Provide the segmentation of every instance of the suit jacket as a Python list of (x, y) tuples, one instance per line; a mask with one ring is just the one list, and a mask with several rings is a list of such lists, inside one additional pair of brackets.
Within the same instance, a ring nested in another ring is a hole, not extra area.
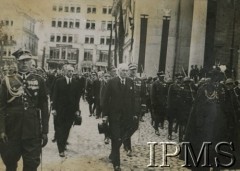
[(110, 120), (117, 121), (131, 121), (135, 113), (134, 112), (134, 84), (132, 79), (128, 78), (126, 78), (125, 85), (123, 88), (121, 85), (120, 79), (119, 77), (115, 77), (110, 80), (107, 84), (106, 89), (103, 100), (103, 115), (105, 116), (109, 116)]
[(54, 87), (53, 96), (53, 109), (57, 111), (57, 115), (60, 114), (64, 114), (64, 112), (67, 112), (72, 115), (75, 112), (79, 110), (80, 93), (79, 92), (80, 90), (78, 86), (78, 82), (73, 78), (72, 77), (72, 81), (70, 85), (68, 85), (65, 77), (60, 77), (62, 78), (57, 79)]

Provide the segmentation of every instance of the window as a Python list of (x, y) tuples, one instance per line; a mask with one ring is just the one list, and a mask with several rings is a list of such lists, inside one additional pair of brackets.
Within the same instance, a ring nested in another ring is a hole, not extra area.
[(111, 14), (112, 10), (111, 6), (110, 8), (109, 6), (108, 13), (109, 14)]
[(107, 7), (103, 7), (102, 12), (104, 14), (108, 13), (107, 12)]
[(73, 39), (73, 37), (71, 36), (68, 37), (68, 42), (71, 43), (72, 43)]
[(86, 27), (86, 29), (95, 29), (95, 21), (93, 21), (87, 20)]
[(50, 47), (50, 59), (59, 59), (60, 49), (56, 48)]
[(106, 26), (106, 21), (102, 21), (101, 24), (101, 30), (105, 30)]
[(107, 30), (111, 30), (112, 26), (112, 22), (110, 21), (108, 21), (107, 28)]
[(85, 43), (88, 44), (89, 42), (89, 37), (85, 37)]
[(63, 35), (62, 40), (62, 42), (67, 42), (67, 36), (65, 35)]
[(56, 5), (54, 5), (52, 9), (54, 10), (52, 11), (56, 11), (57, 9)]
[(84, 50), (84, 61), (92, 61), (93, 57), (93, 50)]
[(54, 20), (52, 20), (52, 27), (56, 27), (56, 21)]
[(106, 44), (109, 45), (110, 43), (110, 38), (107, 38), (106, 40)]
[(69, 23), (69, 28), (73, 28), (74, 24), (73, 20), (72, 19)]
[(95, 22), (92, 22), (91, 25), (91, 29), (95, 29)]
[(105, 39), (106, 38), (102, 37), (100, 39), (100, 44), (105, 44)]
[(91, 13), (92, 10), (89, 6), (87, 9), (87, 13)]
[(7, 19), (5, 22), (6, 26), (10, 25), (9, 24), (9, 21)]
[(13, 21), (11, 21), (11, 26), (13, 26)]
[(55, 41), (55, 37), (56, 36), (52, 35), (50, 37), (50, 42), (54, 42)]
[(108, 60), (108, 51), (100, 51), (99, 60), (99, 62), (107, 62)]
[(75, 28), (80, 28), (80, 21), (77, 19), (75, 22)]
[(60, 5), (58, 11), (61, 12), (63, 11), (63, 7), (61, 6)]
[(76, 49), (68, 49), (67, 55), (67, 59), (70, 60), (77, 60), (78, 56), (78, 50)]
[(88, 44), (94, 44), (94, 37), (92, 36), (86, 36), (85, 39), (85, 43)]
[(92, 13), (96, 14), (96, 8), (94, 8), (96, 7), (92, 8)]
[(66, 28), (68, 27), (68, 21), (64, 21), (63, 27)]
[(93, 6), (89, 6), (87, 9), (87, 13), (91, 13), (95, 14), (96, 12), (96, 7)]
[(90, 40), (90, 44), (94, 44), (94, 37), (91, 37)]
[(66, 49), (63, 48), (62, 50), (61, 59), (65, 59), (66, 57)]
[(62, 21), (58, 21), (58, 27), (62, 27)]
[(60, 42), (61, 40), (61, 36), (59, 34), (56, 39), (56, 42)]
[(115, 39), (112, 39), (112, 45), (116, 44), (115, 43)]
[(69, 12), (69, 7), (67, 6), (65, 6), (65, 12)]
[(75, 7), (71, 7), (70, 11), (74, 13), (75, 11)]
[(80, 13), (80, 7), (77, 7), (76, 10), (77, 13)]

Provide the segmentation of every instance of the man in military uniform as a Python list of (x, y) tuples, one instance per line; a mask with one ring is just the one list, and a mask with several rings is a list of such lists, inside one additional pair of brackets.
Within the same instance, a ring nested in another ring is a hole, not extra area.
[[(143, 84), (141, 79), (137, 77), (137, 65), (135, 64), (130, 64), (128, 65), (129, 69), (129, 77), (133, 80), (134, 86), (134, 100), (135, 98), (134, 108), (135, 116), (138, 116), (138, 119), (141, 120), (142, 120), (142, 114), (143, 116), (142, 109), (142, 105), (144, 93), (144, 89)], [(131, 142), (131, 137), (130, 137), (123, 142), (124, 146), (124, 148), (127, 152), (127, 156), (131, 156), (132, 155)]]
[(37, 171), (40, 161), (41, 148), (47, 144), (48, 123), (49, 119), (47, 96), (44, 82), (42, 78), (30, 72), (31, 59), (32, 57), (29, 51), (19, 50), (12, 54), (18, 59), (18, 74), (6, 76), (0, 90), (0, 130), (2, 143), (1, 144), (1, 156), (7, 171), (17, 171), (17, 163), (22, 156), (23, 161), (23, 171)]
[(192, 107), (193, 102), (195, 98), (196, 93), (195, 89), (196, 90), (192, 83), (191, 79), (189, 77), (185, 77), (183, 80), (183, 84), (182, 85), (179, 94), (180, 92), (180, 97), (178, 105), (179, 106), (181, 110), (177, 110), (179, 111), (179, 116), (177, 117), (177, 121), (179, 125), (179, 142), (182, 142), (184, 135), (185, 130), (190, 112)]
[[(167, 104), (167, 110), (168, 126), (168, 139), (171, 140), (172, 140), (172, 136), (173, 126), (174, 120), (178, 118), (179, 117), (179, 113), (181, 110), (179, 104), (181, 101), (181, 99), (180, 92), (182, 88), (181, 87), (181, 82), (182, 76), (180, 75), (178, 75), (174, 83), (168, 86)], [(177, 128), (178, 127), (176, 123), (176, 130)], [(174, 131), (177, 132), (177, 131), (178, 130)]]
[(157, 75), (158, 75), (158, 79), (153, 83), (152, 88), (152, 95), (151, 99), (153, 108), (154, 115), (155, 121), (154, 119), (154, 124), (155, 134), (159, 136), (160, 134), (158, 129), (159, 123), (162, 130), (164, 127), (164, 123), (166, 112), (167, 93), (167, 86), (165, 82), (164, 83), (164, 78), (165, 74), (162, 72), (158, 72)]

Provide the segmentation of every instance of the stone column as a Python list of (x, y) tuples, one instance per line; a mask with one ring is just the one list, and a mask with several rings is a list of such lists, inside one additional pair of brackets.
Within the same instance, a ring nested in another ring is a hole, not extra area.
[(194, 0), (193, 20), (192, 25), (191, 41), (190, 48), (189, 67), (188, 72), (189, 74), (191, 67), (191, 65), (196, 65), (200, 66), (201, 65), (203, 66), (204, 61), (205, 43), (206, 30), (207, 12), (207, 8), (208, 0)]

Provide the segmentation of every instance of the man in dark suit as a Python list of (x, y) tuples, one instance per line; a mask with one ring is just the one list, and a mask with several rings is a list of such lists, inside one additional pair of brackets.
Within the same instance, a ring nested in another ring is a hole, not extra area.
[(66, 145), (70, 130), (71, 127), (74, 121), (74, 118), (77, 113), (78, 115), (79, 109), (80, 93), (77, 91), (80, 91), (78, 84), (76, 80), (72, 78), (74, 69), (69, 64), (65, 69), (65, 77), (62, 77), (57, 80), (56, 81), (53, 93), (53, 107), (52, 105), (53, 110), (52, 112), (56, 117), (57, 126), (56, 131), (57, 144), (59, 152), (60, 157), (65, 157), (65, 153), (64, 152), (66, 148)]
[(121, 171), (120, 164), (120, 148), (123, 142), (127, 139), (133, 134), (132, 130), (132, 126), (137, 117), (133, 115), (135, 114), (134, 109), (134, 85), (133, 80), (127, 77), (128, 71), (128, 64), (120, 64), (118, 70), (118, 76), (110, 80), (107, 84), (106, 91), (104, 96), (103, 109), (103, 115), (108, 116), (110, 128), (112, 146), (111, 153), (109, 157), (112, 160), (114, 169), (116, 171)]

